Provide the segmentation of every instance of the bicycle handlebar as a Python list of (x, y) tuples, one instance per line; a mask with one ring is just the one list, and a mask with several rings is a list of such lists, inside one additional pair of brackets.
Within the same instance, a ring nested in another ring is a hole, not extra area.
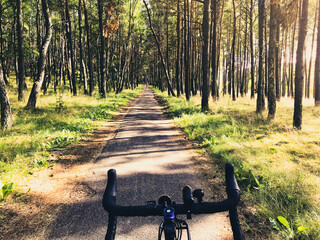
[[(193, 214), (215, 213), (217, 212), (226, 211), (236, 207), (240, 199), (240, 191), (235, 178), (234, 173), (234, 169), (232, 165), (227, 163), (226, 166), (226, 187), (228, 199), (220, 202), (212, 202), (192, 203), (194, 199), (187, 198), (187, 203), (183, 204), (177, 204), (174, 206), (176, 215), (185, 214), (189, 211)], [(111, 168), (108, 172), (108, 180), (106, 188), (103, 197), (103, 206), (106, 211), (111, 214), (117, 216), (161, 216), (163, 213), (164, 205), (150, 205), (128, 206), (122, 206), (116, 204), (116, 189), (117, 187), (116, 170)], [(186, 196), (186, 193), (183, 194)]]
[[(190, 196), (191, 190), (189, 186), (186, 186), (183, 191), (183, 196), (184, 204), (175, 204), (173, 205), (176, 215), (187, 214), (205, 214), (229, 211), (230, 215), (230, 219), (234, 236), (239, 234), (240, 238), (235, 237), (234, 239), (244, 239), (241, 233), (237, 212), (236, 207), (240, 200), (240, 191), (234, 173), (234, 166), (230, 163), (226, 163), (225, 168), (227, 199), (219, 202), (208, 202), (194, 203), (192, 196)], [(133, 206), (122, 206), (116, 204), (117, 181), (115, 168), (108, 171), (108, 179), (102, 202), (103, 204), (103, 208), (109, 213), (109, 217), (116, 218), (116, 216), (162, 216), (165, 205), (157, 204), (152, 204)]]

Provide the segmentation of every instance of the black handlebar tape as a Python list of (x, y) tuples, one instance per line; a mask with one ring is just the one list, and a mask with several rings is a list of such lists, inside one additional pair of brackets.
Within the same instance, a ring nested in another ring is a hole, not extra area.
[(235, 177), (234, 172), (234, 168), (232, 164), (230, 163), (226, 163), (225, 167), (226, 185), (226, 189), (228, 197), (228, 199), (232, 199), (237, 202), (235, 203), (237, 204), (240, 200), (240, 190)]
[(104, 209), (109, 212), (111, 210), (112, 206), (115, 206), (116, 204), (116, 193), (117, 187), (116, 170), (114, 169), (110, 169), (108, 172), (108, 179), (106, 188), (104, 193), (102, 202), (103, 204)]
[(186, 208), (188, 209), (194, 204), (194, 200), (192, 195), (192, 191), (190, 186), (187, 185), (183, 187), (183, 202)]
[(236, 207), (240, 200), (240, 190), (235, 177), (234, 172), (234, 168), (232, 164), (228, 162), (225, 166), (226, 184), (226, 188), (228, 199), (229, 200), (233, 202), (232, 206), (229, 210), (229, 216), (232, 229), (233, 233), (234, 240), (245, 240), (245, 238), (241, 229), (237, 211)]

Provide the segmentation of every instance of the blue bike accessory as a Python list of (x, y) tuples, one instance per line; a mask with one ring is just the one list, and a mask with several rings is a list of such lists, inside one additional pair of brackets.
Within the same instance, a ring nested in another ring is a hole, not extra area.
[(166, 207), (168, 208), (164, 208), (163, 213), (165, 221), (166, 220), (170, 220), (175, 219), (175, 217), (174, 208), (170, 207)]

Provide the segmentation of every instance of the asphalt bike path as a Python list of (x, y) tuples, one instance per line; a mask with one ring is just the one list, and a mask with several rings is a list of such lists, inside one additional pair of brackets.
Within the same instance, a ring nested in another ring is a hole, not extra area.
[[(155, 99), (153, 92), (146, 87), (133, 106), (131, 106), (126, 116), (122, 121), (113, 139), (109, 140), (102, 153), (96, 160), (88, 176), (84, 181), (93, 193), (86, 200), (67, 206), (63, 214), (56, 220), (48, 237), (50, 239), (103, 239), (107, 230), (108, 216), (102, 207), (101, 201), (107, 180), (107, 171), (111, 168), (116, 169), (118, 182), (117, 191), (117, 203), (121, 205), (143, 205), (146, 201), (157, 200), (162, 195), (166, 194), (178, 203), (182, 203), (182, 187), (189, 184), (193, 189), (202, 187), (197, 179), (192, 161), (194, 155), (187, 146), (183, 146), (175, 141), (175, 137), (182, 134), (175, 129), (172, 121), (165, 118), (161, 107)], [(221, 213), (210, 215), (193, 215), (191, 220), (187, 220), (192, 240), (232, 239), (232, 233), (227, 213)], [(118, 217), (116, 240), (152, 240), (157, 239), (159, 223), (163, 221), (161, 217)], [(183, 231), (183, 240), (188, 235)], [(178, 216), (178, 218), (186, 219), (186, 216)], [(211, 201), (205, 198), (204, 200)]]

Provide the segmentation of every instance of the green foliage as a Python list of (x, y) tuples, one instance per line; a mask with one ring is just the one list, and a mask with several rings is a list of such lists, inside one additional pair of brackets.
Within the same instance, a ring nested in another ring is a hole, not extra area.
[(8, 184), (4, 184), (0, 182), (0, 189), (1, 187), (0, 196), (0, 202), (1, 202), (5, 201), (8, 196), (12, 194), (13, 190), (13, 186), (14, 184), (12, 183)]
[(73, 143), (77, 143), (78, 141), (78, 133), (63, 129), (62, 131), (62, 135), (56, 137), (47, 143), (46, 147), (49, 151), (54, 149), (63, 147), (69, 145)]
[(273, 228), (274, 229), (280, 232), (281, 231), (283, 238), (288, 239), (311, 239), (313, 238), (309, 238), (308, 231), (311, 228), (304, 226), (298, 226), (297, 223), (290, 224), (286, 218), (282, 216), (277, 216), (276, 221), (275, 219), (270, 217), (269, 220)]

